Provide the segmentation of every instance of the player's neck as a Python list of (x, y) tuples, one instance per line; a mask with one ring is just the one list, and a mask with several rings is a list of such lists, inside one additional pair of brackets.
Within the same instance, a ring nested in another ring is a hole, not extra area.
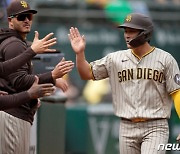
[(153, 49), (153, 47), (148, 44), (150, 43), (146, 43), (136, 48), (134, 48), (132, 49), (135, 54), (140, 58), (142, 58), (142, 57)]

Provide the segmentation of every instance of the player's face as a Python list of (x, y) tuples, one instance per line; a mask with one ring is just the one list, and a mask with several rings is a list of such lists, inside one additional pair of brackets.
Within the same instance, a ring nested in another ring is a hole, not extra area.
[(9, 20), (9, 26), (10, 28), (15, 30), (21, 33), (22, 34), (26, 34), (30, 32), (32, 23), (33, 15), (34, 14), (28, 13), (26, 14), (20, 14), (16, 16), (12, 17), (11, 17), (7, 20)]
[(124, 37), (128, 48), (132, 49), (133, 48), (129, 43), (132, 39), (136, 38), (136, 37), (140, 32), (141, 31), (136, 29), (130, 28), (125, 28), (124, 31)]

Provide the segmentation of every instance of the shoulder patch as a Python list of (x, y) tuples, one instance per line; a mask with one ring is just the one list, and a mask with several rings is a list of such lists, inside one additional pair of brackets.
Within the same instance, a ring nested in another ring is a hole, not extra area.
[(180, 85), (180, 74), (176, 74), (174, 78), (175, 83), (179, 85)]

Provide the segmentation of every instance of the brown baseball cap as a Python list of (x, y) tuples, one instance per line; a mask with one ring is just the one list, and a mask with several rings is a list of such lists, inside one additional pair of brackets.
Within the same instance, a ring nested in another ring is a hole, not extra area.
[(26, 1), (22, 0), (13, 0), (7, 8), (7, 16), (9, 17), (13, 15), (17, 15), (23, 13), (31, 13), (36, 14), (37, 12), (37, 11), (30, 8), (30, 6)]

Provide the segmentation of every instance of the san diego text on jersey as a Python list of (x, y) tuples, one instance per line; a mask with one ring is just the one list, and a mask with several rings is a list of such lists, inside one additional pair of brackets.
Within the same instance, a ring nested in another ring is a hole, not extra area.
[(163, 72), (157, 71), (159, 70), (154, 70), (150, 68), (137, 68), (135, 69), (125, 69), (121, 71), (118, 72), (118, 74), (119, 82), (123, 82), (128, 80), (143, 79), (151, 80), (152, 78), (155, 81), (159, 81), (157, 82), (162, 83), (164, 77)]

